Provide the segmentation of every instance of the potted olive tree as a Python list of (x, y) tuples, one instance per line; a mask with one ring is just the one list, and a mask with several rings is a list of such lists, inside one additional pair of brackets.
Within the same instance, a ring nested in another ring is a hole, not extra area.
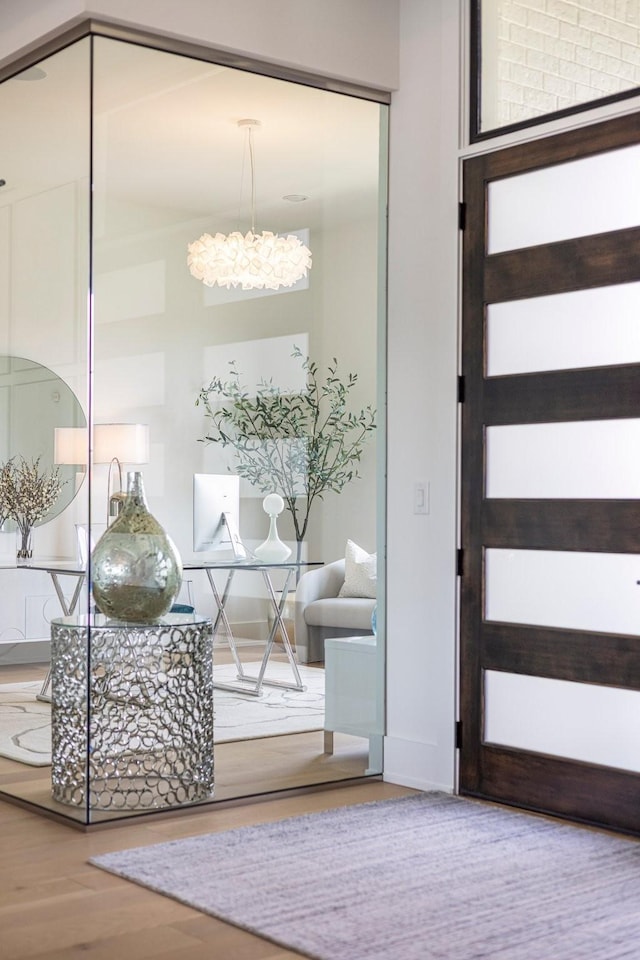
[(350, 409), (350, 395), (358, 380), (357, 374), (349, 373), (344, 379), (338, 374), (338, 361), (334, 358), (322, 376), (316, 363), (294, 346), (292, 356), (299, 361), (306, 376), (306, 388), (303, 392), (284, 393), (270, 381), (262, 380), (251, 394), (242, 384), (240, 373), (232, 361), (228, 379), (215, 377), (199, 393), (196, 404), (203, 404), (209, 423), (206, 435), (200, 441), (234, 448), (237, 461), (236, 472), (264, 493), (279, 493), (292, 519), (297, 547), (296, 560), (301, 560), (301, 547), (306, 535), (313, 505), (329, 492), (340, 493), (348, 483), (359, 476), (358, 468), (365, 442), (375, 429), (375, 410), (370, 406), (354, 411)]

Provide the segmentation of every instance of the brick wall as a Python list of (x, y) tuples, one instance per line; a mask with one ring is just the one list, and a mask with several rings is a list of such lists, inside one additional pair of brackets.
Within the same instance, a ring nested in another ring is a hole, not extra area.
[(495, 107), (488, 112), (495, 115), (495, 127), (520, 121), (620, 92), (640, 85), (640, 0), (498, 0), (496, 25), (498, 58)]

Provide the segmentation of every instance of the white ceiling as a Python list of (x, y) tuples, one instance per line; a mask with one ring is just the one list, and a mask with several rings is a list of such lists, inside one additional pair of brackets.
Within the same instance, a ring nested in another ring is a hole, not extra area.
[[(379, 152), (379, 106), (375, 103), (103, 38), (95, 38), (93, 181), (102, 203), (136, 207), (138, 217), (158, 224), (203, 218), (208, 230), (250, 227), (250, 186), (246, 134), (237, 126), (239, 119), (252, 118), (262, 122), (255, 135), (257, 229), (287, 230), (357, 217), (377, 203)], [(9, 203), (72, 180), (88, 180), (90, 167), (89, 40), (84, 40), (41, 63), (47, 77), (40, 80), (13, 78), (0, 86), (0, 117), (3, 133), (0, 155), (0, 177), (8, 182), (0, 191), (0, 203)], [(281, 199), (288, 194), (305, 194), (310, 200), (296, 204)]]

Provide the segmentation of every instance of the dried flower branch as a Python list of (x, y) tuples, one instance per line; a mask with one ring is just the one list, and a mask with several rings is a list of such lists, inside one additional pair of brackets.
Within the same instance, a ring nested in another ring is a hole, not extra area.
[(10, 516), (8, 507), (6, 503), (6, 492), (12, 485), (11, 477), (13, 466), (12, 462), (10, 461), (3, 464), (0, 468), (0, 529), (4, 523)]

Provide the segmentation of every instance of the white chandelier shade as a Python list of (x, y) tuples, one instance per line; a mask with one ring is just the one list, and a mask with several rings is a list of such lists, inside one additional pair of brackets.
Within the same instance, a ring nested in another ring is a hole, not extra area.
[(207, 233), (188, 245), (188, 266), (192, 275), (209, 287), (218, 286), (227, 288), (240, 286), (243, 290), (256, 289), (268, 289), (275, 290), (281, 287), (291, 287), (299, 280), (306, 276), (311, 266), (311, 252), (296, 235), (281, 236), (267, 231), (257, 235), (250, 231), (244, 235), (237, 231), (227, 235), (216, 233), (214, 237)]
[(255, 170), (252, 134), (253, 128), (261, 125), (255, 120), (240, 120), (237, 125), (247, 130), (251, 172), (251, 230), (244, 234), (238, 231), (227, 234), (217, 233), (213, 236), (207, 232), (189, 245), (187, 262), (191, 275), (209, 287), (240, 287), (244, 290), (259, 289), (277, 290), (281, 287), (290, 287), (306, 276), (311, 266), (311, 251), (296, 235), (282, 236), (266, 230), (259, 234), (255, 232)]

